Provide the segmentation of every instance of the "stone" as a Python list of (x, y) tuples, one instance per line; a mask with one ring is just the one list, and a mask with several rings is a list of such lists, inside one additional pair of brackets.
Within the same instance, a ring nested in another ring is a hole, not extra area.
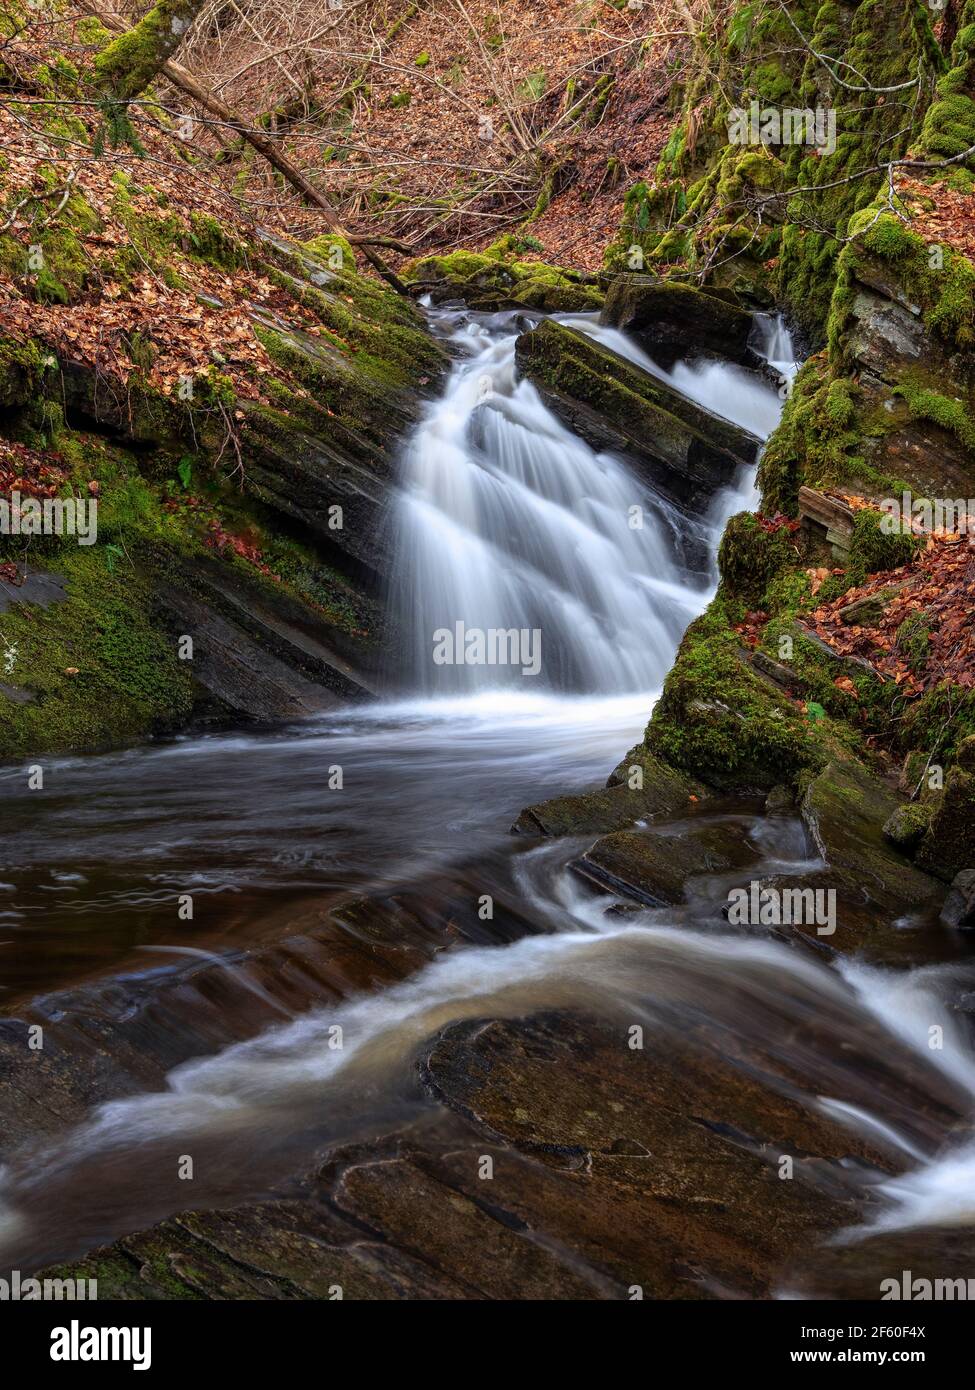
[(913, 856), (927, 831), (932, 809), (930, 805), (922, 803), (907, 803), (896, 808), (884, 824), (883, 833), (886, 840), (908, 856)]
[[(957, 764), (948, 771), (941, 799), (934, 805), (928, 829), (919, 847), (916, 858), (918, 865), (948, 882), (952, 881), (957, 873), (975, 864), (975, 774), (967, 770), (965, 766)], [(971, 756), (970, 748), (965, 748), (963, 755), (967, 762)]]
[(625, 896), (649, 906), (674, 906), (685, 901), (687, 880), (694, 875), (727, 871), (755, 861), (756, 853), (739, 825), (712, 825), (687, 827), (673, 832), (650, 830), (644, 832), (620, 831), (605, 836), (569, 865), (575, 872), (602, 890)]
[(758, 365), (760, 360), (749, 346), (753, 325), (752, 316), (726, 299), (683, 284), (621, 275), (611, 285), (600, 321), (629, 333), (663, 369), (668, 370), (679, 360), (711, 355), (740, 364)]
[(841, 883), (886, 914), (895, 915), (932, 902), (940, 892), (937, 882), (898, 853), (884, 837), (884, 827), (900, 805), (894, 793), (858, 763), (833, 761), (809, 783), (801, 804), (801, 813), (817, 850)]
[(952, 882), (950, 891), (941, 912), (941, 921), (951, 927), (959, 929), (975, 929), (975, 869), (967, 869), (958, 873)]
[(581, 333), (549, 319), (518, 338), (515, 358), (520, 374), (531, 381), (553, 412), (595, 449), (624, 455), (654, 488), (689, 510), (702, 511), (716, 491), (731, 483), (741, 465), (755, 463), (760, 445), (754, 436), (697, 405), (660, 380)]

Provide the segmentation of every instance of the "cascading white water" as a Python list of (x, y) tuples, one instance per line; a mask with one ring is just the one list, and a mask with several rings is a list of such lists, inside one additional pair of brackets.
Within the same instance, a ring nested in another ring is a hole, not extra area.
[[(466, 354), (408, 446), (397, 516), (397, 568), (393, 592), (411, 636), (407, 682), (414, 690), (439, 694), (516, 685), (524, 692), (618, 693), (659, 689), (683, 630), (705, 603), (711, 576), (704, 563), (696, 576), (683, 561), (689, 539), (707, 557), (729, 513), (752, 502), (751, 470), (744, 470), (740, 487), (726, 491), (706, 518), (691, 519), (636, 479), (619, 459), (596, 452), (557, 421), (530, 382), (515, 380), (516, 315), (498, 315), (488, 323), (463, 319), (451, 341)], [(538, 634), (539, 670), (526, 677), (523, 664), (465, 664), (435, 661), (436, 633), (455, 633), (460, 623), (464, 632), (514, 631)], [(741, 423), (763, 438), (774, 425), (782, 405), (774, 389), (743, 371), (742, 380), (708, 408), (719, 411), (734, 400)], [(621, 334), (575, 315), (569, 320), (657, 375), (663, 375)], [(721, 380), (733, 368), (711, 363), (703, 370)], [(776, 328), (782, 351), (791, 356), (787, 330)]]

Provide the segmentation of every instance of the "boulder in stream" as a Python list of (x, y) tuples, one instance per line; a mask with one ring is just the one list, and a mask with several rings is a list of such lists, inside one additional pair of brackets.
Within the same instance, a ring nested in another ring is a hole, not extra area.
[(533, 383), (545, 402), (569, 428), (598, 450), (621, 454), (635, 465), (654, 488), (682, 506), (701, 512), (717, 490), (731, 483), (739, 467), (755, 463), (760, 441), (742, 428), (710, 413), (669, 386), (586, 335), (549, 319), (517, 340), (516, 359), (519, 372)]
[(736, 305), (731, 298), (676, 282), (648, 280), (642, 277), (620, 275), (614, 282), (607, 295), (600, 321), (630, 334), (661, 368), (668, 370), (679, 360), (709, 355), (742, 365), (759, 366), (762, 361), (748, 345), (753, 327), (753, 316)]

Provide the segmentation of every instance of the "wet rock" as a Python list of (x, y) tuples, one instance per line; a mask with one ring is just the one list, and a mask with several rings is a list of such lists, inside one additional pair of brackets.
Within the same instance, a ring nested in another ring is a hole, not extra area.
[(795, 798), (792, 790), (788, 785), (779, 784), (771, 789), (765, 801), (765, 811), (770, 816), (792, 816), (795, 812)]
[(36, 699), (36, 692), (25, 688), (12, 686), (0, 681), (0, 695), (12, 703), (21, 705), (31, 703)]
[(155, 588), (155, 602), (162, 618), (174, 633), (194, 633), (193, 678), (230, 714), (266, 721), (295, 718), (344, 705), (371, 693), (371, 653), (325, 622), (319, 615), (278, 588), (271, 594), (258, 582), (215, 562), (172, 558)]
[(755, 462), (759, 445), (753, 436), (696, 405), (662, 382), (583, 334), (550, 320), (517, 339), (516, 360), (519, 372), (533, 383), (552, 410), (595, 449), (625, 454), (659, 491), (692, 510), (702, 510), (715, 491), (731, 482), (740, 464)]
[[(512, 1021), (477, 1021), (451, 1026), (420, 1062), (421, 1082), (432, 1095), (472, 1123), (494, 1150), (494, 1182), (480, 1185), (483, 1198), (508, 1219), (547, 1235), (546, 1247), (573, 1251), (577, 1271), (615, 1280), (619, 1291), (593, 1289), (588, 1297), (626, 1297), (624, 1291), (638, 1284), (646, 1297), (709, 1297), (724, 1289), (763, 1297), (770, 1291), (783, 1253), (843, 1216), (842, 1184), (829, 1178), (834, 1158), (858, 1148), (860, 1142), (745, 1076), (714, 1054), (704, 1055), (672, 1039), (646, 1039), (642, 1051), (629, 1048), (627, 1025), (562, 1013)], [(793, 1182), (779, 1182), (771, 1159), (802, 1151)], [(476, 1166), (462, 1153), (454, 1168), (467, 1191), (477, 1195)]]
[[(916, 856), (918, 865), (948, 882), (959, 872), (975, 864), (975, 772), (968, 770), (961, 759), (947, 774), (942, 797), (934, 806), (929, 825)], [(971, 757), (968, 749), (963, 752), (963, 760)]]
[(810, 783), (801, 804), (801, 813), (818, 851), (842, 883), (864, 899), (887, 913), (900, 913), (909, 908), (931, 903), (941, 891), (936, 881), (918, 869), (892, 847), (884, 837), (883, 829), (899, 806), (896, 795), (858, 763), (833, 761)]
[(975, 929), (975, 869), (967, 869), (958, 873), (952, 883), (950, 891), (941, 912), (941, 921), (950, 927), (958, 929)]
[(684, 901), (687, 879), (693, 875), (730, 870), (754, 861), (756, 854), (741, 825), (729, 823), (694, 826), (674, 831), (616, 832), (598, 840), (592, 848), (570, 864), (573, 870), (600, 888), (652, 906), (676, 905)]
[(525, 808), (512, 827), (515, 832), (552, 836), (603, 833), (622, 828), (644, 819), (661, 815), (672, 816), (686, 810), (690, 804), (706, 795), (705, 789), (654, 758), (638, 747), (611, 774), (607, 789), (556, 798)]
[(0, 615), (15, 605), (36, 604), (45, 608), (55, 603), (63, 602), (66, 598), (65, 585), (66, 581), (63, 575), (26, 565), (19, 569), (18, 583), (12, 584), (6, 580), (0, 581)]
[(919, 803), (907, 803), (897, 807), (883, 826), (883, 834), (886, 840), (907, 856), (912, 857), (923, 839), (928, 827), (932, 810), (931, 805)]
[(674, 282), (652, 281), (621, 275), (614, 281), (606, 299), (601, 321), (629, 333), (661, 367), (668, 370), (679, 360), (711, 354), (739, 364), (758, 365), (760, 361), (748, 345), (753, 326), (752, 316), (723, 297)]

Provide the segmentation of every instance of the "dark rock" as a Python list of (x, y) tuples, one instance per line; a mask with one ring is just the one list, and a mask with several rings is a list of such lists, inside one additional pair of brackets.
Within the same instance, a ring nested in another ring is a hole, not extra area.
[[(512, 828), (517, 832), (553, 836), (604, 833), (630, 825), (639, 820), (661, 815), (671, 816), (687, 810), (690, 803), (706, 794), (704, 789), (638, 748), (611, 775), (607, 789), (556, 798), (525, 808)], [(640, 781), (641, 786), (630, 785)]]
[(0, 681), (0, 695), (12, 703), (22, 705), (35, 702), (37, 693), (26, 688), (12, 686)]
[(614, 282), (607, 296), (601, 321), (629, 333), (661, 367), (668, 370), (679, 360), (711, 354), (739, 364), (758, 365), (759, 360), (748, 345), (753, 326), (752, 316), (720, 296), (674, 282), (652, 281), (621, 275)]
[(932, 810), (930, 805), (922, 803), (907, 803), (897, 807), (883, 825), (884, 838), (906, 855), (912, 858), (927, 830)]
[[(934, 803), (928, 829), (915, 856), (919, 866), (950, 883), (957, 873), (975, 864), (975, 773), (968, 771), (964, 765), (958, 764), (948, 771), (941, 799)], [(967, 748), (963, 755), (966, 759), (971, 756)]]
[(765, 811), (770, 816), (787, 816), (794, 815), (796, 809), (795, 800), (792, 789), (788, 786), (780, 784), (771, 789), (765, 801)]
[(5, 580), (0, 581), (0, 613), (6, 612), (12, 606), (30, 603), (46, 608), (52, 604), (62, 602), (66, 599), (64, 576), (28, 565), (21, 568), (17, 577), (22, 581), (14, 585)]
[(175, 634), (189, 633), (194, 640), (193, 673), (196, 681), (229, 711), (262, 721), (295, 718), (339, 706), (371, 693), (369, 673), (362, 669), (369, 657), (351, 649), (350, 639), (277, 587), (272, 594), (259, 582), (216, 562), (173, 558), (156, 584), (155, 598), (161, 615)]
[(975, 869), (968, 869), (960, 872), (955, 876), (949, 893), (941, 912), (941, 921), (951, 927), (959, 929), (975, 929)]
[(676, 905), (684, 901), (686, 881), (693, 875), (724, 871), (753, 862), (757, 855), (740, 826), (728, 824), (694, 826), (671, 833), (656, 831), (637, 832), (621, 831), (607, 835), (570, 865), (573, 870), (600, 888), (652, 906)]
[(516, 358), (519, 371), (533, 383), (549, 406), (576, 433), (597, 449), (625, 455), (654, 487), (684, 507), (701, 511), (717, 489), (730, 483), (741, 465), (755, 462), (760, 442), (743, 430), (696, 405), (653, 376), (579, 332), (549, 320), (517, 339)]
[(833, 761), (811, 781), (802, 802), (800, 811), (818, 850), (840, 882), (884, 912), (895, 914), (933, 901), (940, 891), (938, 883), (895, 851), (884, 838), (883, 828), (900, 804), (894, 793), (858, 763)]

